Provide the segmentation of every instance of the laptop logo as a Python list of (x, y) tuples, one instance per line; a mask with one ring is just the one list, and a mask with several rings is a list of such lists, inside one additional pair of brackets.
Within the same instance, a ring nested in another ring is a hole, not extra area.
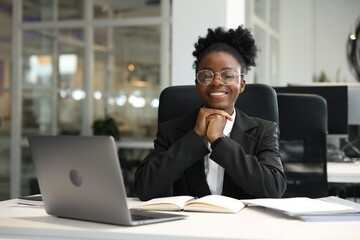
[(80, 174), (77, 170), (73, 169), (72, 169), (69, 174), (70, 180), (71, 182), (74, 186), (79, 187), (81, 186), (83, 181), (82, 182), (82, 178)]

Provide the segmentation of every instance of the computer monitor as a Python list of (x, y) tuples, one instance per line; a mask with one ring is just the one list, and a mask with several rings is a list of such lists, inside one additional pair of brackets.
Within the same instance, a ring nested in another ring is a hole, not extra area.
[(315, 85), (313, 86), (290, 86), (282, 87), (274, 87), (275, 91), (279, 93), (301, 93), (316, 94), (324, 97), (327, 102), (328, 112), (328, 133), (332, 135), (348, 135), (348, 86), (340, 86), (336, 85), (332, 86)]
[(346, 155), (351, 158), (360, 158), (360, 84), (358, 85), (350, 85), (348, 88), (348, 109), (349, 113), (348, 118), (348, 122), (349, 126), (348, 131), (348, 139), (344, 139), (342, 142), (342, 148)]
[(349, 86), (348, 89), (348, 112), (349, 110), (348, 119), (348, 124), (351, 125), (355, 125), (359, 126), (360, 124), (360, 85), (356, 85), (352, 86)]

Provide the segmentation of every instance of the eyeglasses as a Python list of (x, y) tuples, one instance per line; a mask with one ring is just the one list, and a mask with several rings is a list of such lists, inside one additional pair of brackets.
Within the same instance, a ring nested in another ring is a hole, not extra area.
[(216, 74), (219, 74), (220, 78), (221, 81), (226, 85), (230, 85), (236, 83), (236, 80), (237, 82), (239, 78), (237, 77), (241, 76), (245, 76), (242, 74), (235, 73), (237, 72), (233, 70), (224, 70), (220, 72), (213, 72), (209, 70), (201, 70), (197, 72), (196, 77), (197, 81), (201, 84), (205, 85), (209, 85), (213, 80)]

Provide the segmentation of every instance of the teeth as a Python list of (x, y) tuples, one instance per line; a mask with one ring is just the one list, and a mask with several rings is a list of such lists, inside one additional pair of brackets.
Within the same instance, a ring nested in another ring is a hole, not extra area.
[(216, 96), (225, 95), (225, 93), (223, 92), (212, 92), (211, 91), (210, 96)]

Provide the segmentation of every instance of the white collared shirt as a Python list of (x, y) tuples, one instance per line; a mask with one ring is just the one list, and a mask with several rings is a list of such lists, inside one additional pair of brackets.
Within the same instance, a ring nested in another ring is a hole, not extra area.
[[(210, 153), (204, 157), (204, 163), (206, 179), (212, 195), (221, 195), (223, 186), (224, 168), (222, 167), (212, 160), (209, 157), (212, 151), (210, 142), (208, 142), (206, 138), (206, 140), (205, 140), (210, 151)], [(224, 133), (224, 136), (230, 136), (231, 130), (232, 130), (235, 119), (236, 114), (236, 110), (234, 109), (232, 116), (231, 116), (233, 120), (231, 121), (227, 120), (223, 133)]]

